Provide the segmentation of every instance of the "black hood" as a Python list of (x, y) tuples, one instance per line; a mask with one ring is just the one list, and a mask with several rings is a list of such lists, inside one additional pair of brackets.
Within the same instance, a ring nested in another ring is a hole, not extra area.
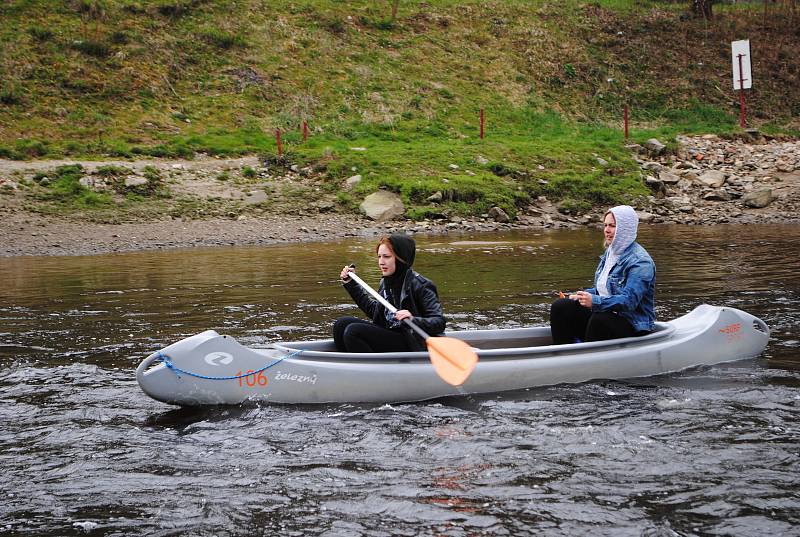
[(388, 236), (398, 262), (404, 264), (406, 269), (412, 266), (415, 258), (416, 250), (415, 241), (409, 235), (395, 233)]
[(391, 289), (396, 302), (395, 306), (399, 308), (402, 293), (401, 288), (405, 278), (415, 258), (416, 248), (414, 240), (409, 236), (402, 234), (393, 234), (388, 237), (396, 258), (396, 265), (395, 272), (389, 276), (383, 278), (390, 289)]

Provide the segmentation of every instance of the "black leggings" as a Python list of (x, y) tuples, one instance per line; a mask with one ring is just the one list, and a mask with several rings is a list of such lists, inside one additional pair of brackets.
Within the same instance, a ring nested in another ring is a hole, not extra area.
[(636, 332), (630, 323), (623, 317), (613, 312), (593, 312), (588, 308), (582, 306), (575, 300), (564, 298), (555, 301), (551, 306), (550, 321), (553, 344), (561, 344), (574, 343), (578, 340), (586, 342), (622, 338), (645, 334), (647, 332)]
[(338, 352), (353, 352), (360, 353), (383, 352), (399, 352), (411, 350), (407, 341), (402, 331), (383, 328), (368, 321), (353, 317), (344, 317), (339, 319), (334, 323), (333, 330), (334, 341)]

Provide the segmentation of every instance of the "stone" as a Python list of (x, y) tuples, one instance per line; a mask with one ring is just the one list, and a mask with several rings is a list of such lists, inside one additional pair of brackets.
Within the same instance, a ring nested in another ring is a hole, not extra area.
[(256, 190), (248, 192), (244, 201), (246, 205), (254, 205), (262, 203), (267, 201), (268, 197), (266, 192), (262, 190)]
[(726, 177), (725, 173), (719, 170), (712, 169), (704, 172), (699, 176), (697, 180), (701, 183), (707, 186), (714, 188), (718, 188), (724, 185)]
[(431, 203), (438, 203), (442, 201), (443, 197), (443, 195), (441, 191), (437, 191), (425, 200)]
[(488, 213), (488, 217), (498, 222), (503, 223), (507, 223), (511, 220), (507, 213), (500, 207), (495, 206), (490, 209)]
[(658, 156), (664, 153), (666, 146), (658, 140), (653, 137), (645, 142), (644, 146), (648, 151), (648, 152), (654, 156)]
[(148, 183), (148, 179), (138, 176), (134, 175), (130, 175), (125, 177), (124, 186), (127, 188), (133, 188), (146, 185)]
[(85, 188), (90, 189), (94, 189), (96, 184), (95, 178), (91, 176), (83, 176), (78, 180), (79, 185)]
[(731, 195), (727, 192), (723, 190), (716, 190), (707, 193), (703, 195), (703, 199), (709, 201), (728, 201), (731, 199)]
[(330, 212), (334, 210), (336, 206), (334, 202), (327, 200), (323, 200), (318, 203), (317, 206), (318, 211), (322, 213)]
[(366, 197), (360, 206), (360, 210), (369, 218), (379, 222), (392, 220), (400, 216), (405, 212), (405, 208), (399, 195), (393, 192), (383, 190), (379, 190)]
[(658, 196), (661, 197), (665, 196), (667, 192), (667, 189), (665, 185), (662, 181), (651, 176), (645, 177), (645, 185), (653, 192)]
[(760, 189), (744, 195), (741, 199), (744, 206), (752, 208), (763, 208), (769, 205), (774, 200), (773, 194), (771, 189)]
[(676, 184), (680, 180), (679, 176), (666, 170), (662, 170), (659, 174), (659, 180), (666, 184)]
[(345, 180), (344, 185), (345, 190), (352, 190), (357, 184), (361, 182), (363, 176), (359, 175), (354, 175)]
[(652, 213), (644, 211), (635, 211), (639, 218), (639, 221), (645, 223), (652, 222), (656, 217), (657, 216)]
[(657, 162), (649, 161), (651, 162), (646, 162), (640, 166), (642, 167), (640, 168), (651, 171), (655, 173), (659, 173), (663, 169), (663, 165)]

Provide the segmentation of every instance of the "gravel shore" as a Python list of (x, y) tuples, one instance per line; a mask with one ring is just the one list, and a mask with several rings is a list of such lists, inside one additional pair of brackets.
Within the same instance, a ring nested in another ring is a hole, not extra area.
[[(190, 218), (159, 215), (131, 222), (101, 224), (79, 216), (47, 216), (31, 210), (23, 186), (38, 175), (74, 161), (0, 162), (0, 257), (21, 256), (84, 255), (145, 250), (322, 241), (354, 236), (375, 236), (396, 230), (432, 234), (501, 231), (513, 229), (573, 228), (599, 224), (599, 214), (579, 215), (562, 214), (558, 205), (542, 197), (520, 209), (515, 220), (506, 222), (488, 216), (416, 222), (405, 220), (378, 223), (360, 215), (336, 213), (333, 201), (321, 199), (309, 200), (304, 208), (261, 209), (257, 202), (263, 191), (253, 190), (260, 185), (218, 181), (218, 173), (230, 173), (235, 177), (241, 170), (260, 166), (254, 156), (237, 159), (197, 159), (189, 161), (154, 160), (112, 163), (129, 168), (132, 178), (149, 166), (164, 174), (174, 192), (220, 206), (235, 207), (239, 212), (225, 217), (213, 214)], [(699, 137), (680, 137), (680, 150), (674, 155), (655, 155), (646, 148), (632, 147), (652, 194), (636, 206), (643, 223), (696, 225), (770, 223), (800, 223), (800, 142), (793, 140), (726, 140), (710, 135)], [(313, 185), (315, 179), (298, 170), (274, 177), (262, 171), (261, 186), (285, 183)], [(95, 169), (109, 162), (80, 162), (90, 180)]]

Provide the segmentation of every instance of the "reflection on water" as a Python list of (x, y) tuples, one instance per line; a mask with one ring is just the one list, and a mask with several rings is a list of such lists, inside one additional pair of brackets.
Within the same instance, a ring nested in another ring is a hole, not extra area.
[[(132, 372), (143, 356), (180, 338), (211, 328), (254, 346), (281, 339), (328, 337), (331, 321), (356, 310), (336, 280), (342, 264), (355, 262), (366, 281), (377, 285), (373, 239), (271, 247), (135, 253), (73, 258), (0, 258), (0, 418), (0, 462), (5, 470), (0, 485), (0, 533), (26, 535), (102, 534), (107, 535), (392, 535), (543, 534), (558, 535), (791, 534), (799, 521), (800, 499), (792, 492), (799, 468), (797, 450), (800, 397), (799, 226), (646, 227), (639, 236), (658, 264), (657, 312), (661, 320), (677, 316), (704, 302), (738, 307), (764, 319), (773, 331), (770, 345), (760, 359), (655, 378), (554, 387), (404, 405), (249, 406), (179, 410), (150, 400), (137, 387)], [(598, 230), (419, 237), (416, 269), (437, 282), (451, 329), (546, 324), (549, 304), (559, 293), (589, 285), (600, 251)]]

